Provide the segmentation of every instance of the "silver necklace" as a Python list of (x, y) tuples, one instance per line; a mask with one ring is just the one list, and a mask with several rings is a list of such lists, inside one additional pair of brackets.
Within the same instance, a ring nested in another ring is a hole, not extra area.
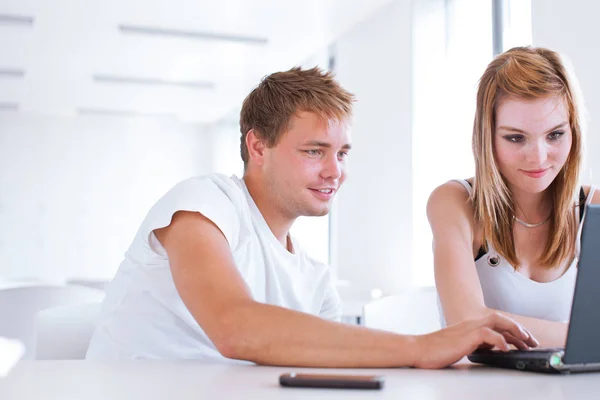
[(550, 219), (550, 215), (543, 221), (538, 223), (532, 224), (526, 222), (513, 215), (513, 219), (520, 224), (525, 227), (530, 228), (535, 228), (540, 226), (544, 224)]

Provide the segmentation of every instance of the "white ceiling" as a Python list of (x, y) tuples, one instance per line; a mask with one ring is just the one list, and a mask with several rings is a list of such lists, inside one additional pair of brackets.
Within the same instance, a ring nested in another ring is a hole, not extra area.
[[(263, 75), (278, 70), (287, 69), (302, 62), (390, 0), (62, 0), (0, 0), (0, 108), (12, 108), (12, 103), (18, 104), (18, 113), (74, 115), (80, 110), (161, 114), (171, 115), (185, 122), (207, 123), (217, 120), (238, 104)], [(208, 88), (138, 83), (97, 82), (93, 75), (164, 81), (208, 82), (213, 86)], [(119, 27), (124, 25), (173, 31), (188, 31), (188, 37), (125, 32)], [(195, 33), (256, 38), (254, 42), (194, 38)], [(2, 15), (33, 17), (33, 23), (22, 25), (2, 23)], [(24, 77), (1, 71), (7, 70), (25, 70)]]

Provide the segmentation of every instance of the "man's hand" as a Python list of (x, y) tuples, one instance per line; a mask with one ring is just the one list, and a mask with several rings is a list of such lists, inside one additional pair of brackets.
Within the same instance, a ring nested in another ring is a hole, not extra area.
[(440, 331), (417, 337), (418, 349), (418, 356), (415, 367), (431, 369), (442, 368), (452, 364), (479, 348), (495, 348), (499, 350), (508, 351), (511, 344), (519, 349), (527, 349), (538, 346), (538, 342), (528, 331), (515, 321), (498, 313), (491, 313), (479, 319), (458, 323)]

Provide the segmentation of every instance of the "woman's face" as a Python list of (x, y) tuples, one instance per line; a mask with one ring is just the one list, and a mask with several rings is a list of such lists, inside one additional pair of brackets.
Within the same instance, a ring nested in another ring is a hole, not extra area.
[(496, 129), (494, 133), (494, 147), (496, 159), (500, 172), (506, 180), (511, 190), (518, 189), (524, 192), (533, 193), (540, 193), (549, 187), (564, 165), (568, 157), (572, 141), (572, 134), (569, 123), (569, 117), (566, 104), (562, 97), (555, 96), (533, 100), (526, 100), (508, 97), (501, 101), (496, 111)]

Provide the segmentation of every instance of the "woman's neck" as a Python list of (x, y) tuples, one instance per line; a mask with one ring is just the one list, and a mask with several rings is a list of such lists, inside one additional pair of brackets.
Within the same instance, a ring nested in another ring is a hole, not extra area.
[(550, 188), (540, 193), (529, 193), (516, 189), (511, 192), (512, 193), (514, 205), (514, 213), (516, 217), (528, 223), (538, 223), (547, 219), (552, 211), (553, 202)]

